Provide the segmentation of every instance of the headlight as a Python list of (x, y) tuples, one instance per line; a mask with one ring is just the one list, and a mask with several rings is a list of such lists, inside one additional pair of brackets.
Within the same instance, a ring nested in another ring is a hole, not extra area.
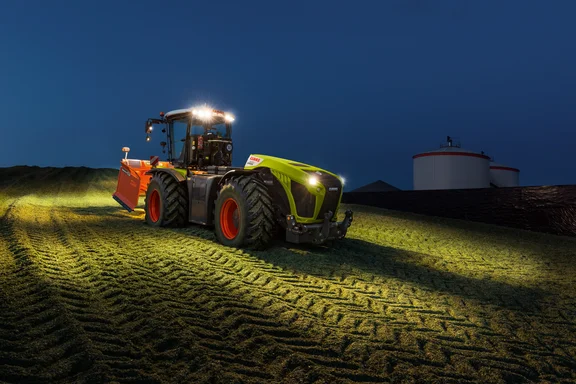
[(229, 153), (230, 152), (232, 151), (232, 144), (227, 144), (226, 149)]
[(310, 176), (309, 180), (308, 178), (308, 183), (313, 186), (317, 185), (318, 183), (318, 178), (315, 176)]
[(228, 114), (225, 115), (225, 120), (228, 122), (233, 122), (235, 119), (232, 115)]

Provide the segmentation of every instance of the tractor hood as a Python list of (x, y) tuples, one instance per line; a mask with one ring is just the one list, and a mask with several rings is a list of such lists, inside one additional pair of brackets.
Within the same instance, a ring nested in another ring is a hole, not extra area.
[(307, 164), (286, 159), (266, 155), (256, 154), (251, 154), (247, 159), (244, 169), (270, 168), (273, 171), (278, 172), (297, 182), (306, 186), (311, 191), (320, 189), (333, 192), (342, 192), (343, 181), (337, 175), (323, 169)]

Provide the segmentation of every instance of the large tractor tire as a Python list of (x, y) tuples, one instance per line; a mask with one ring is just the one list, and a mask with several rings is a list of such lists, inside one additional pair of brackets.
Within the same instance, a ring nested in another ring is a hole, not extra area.
[(218, 239), (223, 245), (238, 248), (244, 248), (256, 250), (266, 249), (274, 239), (276, 227), (272, 200), (265, 184), (256, 177), (248, 176), (240, 176), (229, 179), (219, 191), (215, 204), (215, 232)]
[(188, 196), (186, 186), (180, 183), (170, 175), (165, 173), (157, 173), (153, 175), (148, 186), (145, 201), (146, 222), (150, 225), (157, 227), (178, 227), (187, 224), (188, 204)]

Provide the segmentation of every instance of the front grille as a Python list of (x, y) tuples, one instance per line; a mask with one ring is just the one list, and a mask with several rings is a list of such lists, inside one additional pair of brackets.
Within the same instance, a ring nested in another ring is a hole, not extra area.
[[(326, 194), (318, 215), (315, 219), (324, 219), (324, 214), (331, 210), (334, 214), (334, 219), (336, 215), (336, 210), (339, 203), (342, 191), (342, 184), (338, 178), (326, 173), (320, 172), (322, 174), (319, 174), (315, 171), (306, 171), (311, 175), (316, 176), (321, 184), (326, 188)], [(338, 188), (335, 190), (331, 191), (330, 188)]]
[(313, 217), (315, 208), (316, 200), (315, 196), (310, 193), (305, 186), (297, 182), (291, 181), (291, 191), (295, 201), (298, 216), (303, 217)]
[(337, 212), (336, 211), (338, 204), (340, 200), (340, 191), (335, 191), (333, 192), (327, 191), (319, 213), (316, 219), (324, 219), (324, 214), (331, 210), (334, 214), (334, 219)]

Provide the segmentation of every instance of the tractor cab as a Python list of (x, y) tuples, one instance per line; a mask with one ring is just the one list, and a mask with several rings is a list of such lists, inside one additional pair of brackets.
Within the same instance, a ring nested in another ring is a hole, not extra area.
[(231, 115), (217, 110), (206, 108), (192, 108), (172, 111), (162, 115), (163, 119), (148, 119), (146, 123), (146, 132), (149, 138), (153, 124), (161, 123), (165, 125), (163, 131), (166, 135), (167, 141), (160, 142), (163, 148), (168, 147), (168, 160), (177, 168), (201, 171), (211, 166), (222, 167), (230, 167), (232, 163), (232, 153), (233, 149), (232, 138), (232, 128), (231, 124), (234, 119)]

